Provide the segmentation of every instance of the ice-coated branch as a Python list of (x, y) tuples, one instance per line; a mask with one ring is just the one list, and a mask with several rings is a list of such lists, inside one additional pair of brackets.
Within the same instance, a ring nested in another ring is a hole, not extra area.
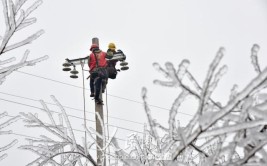
[(6, 158), (8, 156), (6, 153), (2, 155), (0, 155), (0, 161)]
[(44, 30), (39, 30), (39, 31), (25, 39), (21, 41), (11, 45), (5, 47), (5, 49), (1, 52), (4, 53), (8, 51), (12, 50), (30, 43), (38, 38), (43, 34), (44, 34)]
[[(80, 152), (69, 151), (67, 152), (61, 152), (53, 155), (46, 160), (41, 163), (40, 162), (40, 166), (45, 164), (49, 161), (54, 159), (53, 158), (60, 155), (69, 154), (78, 154), (78, 155), (83, 157), (90, 161), (91, 161), (91, 158), (90, 158), (84, 154)], [(97, 166), (96, 163), (93, 163), (94, 166)]]
[(4, 65), (8, 63), (9, 63), (13, 62), (17, 59), (13, 57), (2, 61), (0, 61), (0, 65)]
[[(57, 105), (61, 110), (63, 115), (63, 117), (67, 125), (67, 128), (70, 134), (72, 142), (72, 145), (75, 150), (78, 151), (76, 140), (74, 135), (73, 130), (71, 126), (70, 122), (64, 108), (63, 107), (57, 100), (53, 95), (51, 97)], [(81, 163), (81, 161), (82, 160), (78, 159), (78, 162)]]
[[(186, 68), (186, 75), (195, 87), (197, 91), (197, 93), (195, 90), (191, 89), (189, 85), (186, 85), (179, 79), (178, 72), (175, 72), (175, 68), (173, 66), (170, 62), (168, 62), (165, 64), (167, 71), (161, 68), (158, 63), (154, 63), (154, 68), (156, 65), (156, 69), (162, 73), (163, 73), (166, 78), (170, 79), (170, 81), (165, 81), (157, 80), (157, 79), (152, 82), (155, 84), (170, 87), (180, 87), (184, 90), (189, 92), (190, 94), (198, 99), (201, 99), (201, 95), (199, 94), (197, 94), (203, 90), (201, 88), (195, 79), (192, 75), (187, 69), (189, 62), (188, 60), (183, 60), (179, 66), (180, 67), (184, 68), (182, 70), (181, 68), (180, 75)], [(221, 108), (221, 106), (216, 102), (210, 98), (209, 99), (212, 104), (219, 108)]]
[[(21, 12), (20, 16), (18, 16), (18, 12), (27, 0), (18, 0), (15, 5), (12, 0), (2, 0), (3, 9), (6, 27), (6, 30), (4, 36), (3, 34), (3, 39), (0, 45), (0, 55), (1, 55), (6, 52), (11, 50), (25, 45), (30, 43), (44, 33), (43, 29), (39, 31), (27, 38), (21, 41), (14, 44), (12, 44), (8, 46), (10, 40), (15, 33), (17, 31), (30, 25), (31, 25), (36, 22), (36, 19), (27, 19), (27, 18), (36, 8), (42, 4), (42, 0), (39, 0), (35, 2), (24, 12), (24, 10), (21, 10)], [(19, 18), (16, 20), (17, 16)]]
[(229, 133), (230, 135), (230, 133), (245, 129), (251, 128), (259, 126), (267, 125), (267, 120), (259, 120), (257, 121), (247, 122), (235, 125), (219, 128), (216, 128), (202, 133), (199, 137), (200, 138), (202, 138), (216, 136)]
[[(49, 58), (47, 57), (49, 56), (44, 56), (33, 60), (27, 61), (26, 62), (25, 60), (26, 56), (25, 55), (21, 61), (24, 61), (23, 63), (19, 63), (14, 65), (8, 66), (10, 67), (5, 67), (1, 69), (0, 70), (0, 84), (2, 84), (5, 80), (5, 78), (13, 72), (25, 66), (32, 66), (39, 62), (43, 61)], [(25, 53), (26, 54), (28, 54), (27, 50)]]
[(27, 17), (35, 10), (42, 4), (42, 0), (38, 0), (28, 8), (25, 13), (25, 17)]
[(213, 124), (217, 121), (222, 118), (232, 110), (236, 105), (242, 101), (247, 97), (255, 90), (257, 89), (257, 87), (266, 82), (267, 78), (267, 68), (266, 68), (255, 78), (239, 93), (234, 100), (233, 100), (220, 111), (216, 114), (215, 115), (211, 120), (210, 124), (208, 126), (212, 125)]
[(17, 117), (14, 117), (5, 122), (1, 124), (0, 125), (0, 130), (6, 127), (19, 120), (20, 118), (20, 116), (15, 116)]
[(0, 113), (0, 119), (8, 115), (7, 112), (2, 112), (4, 113)]
[[(86, 162), (90, 161), (92, 165), (96, 166), (96, 163), (90, 153), (88, 153), (86, 149), (77, 142), (70, 122), (67, 114), (63, 107), (55, 97), (51, 96), (52, 99), (60, 109), (62, 113), (58, 116), (60, 117), (63, 116), (63, 118), (59, 118), (59, 126), (55, 118), (53, 117), (52, 112), (47, 106), (43, 100), (40, 100), (41, 105), (42, 104), (44, 112), (47, 114), (50, 120), (48, 124), (44, 122), (36, 116), (31, 113), (26, 114), (21, 112), (21, 115), (26, 119), (24, 120), (27, 124), (26, 127), (36, 127), (45, 129), (51, 135), (57, 136), (61, 140), (51, 137), (41, 135), (41, 139), (28, 139), (30, 143), (29, 145), (25, 145), (20, 147), (21, 149), (28, 150), (36, 154), (40, 157), (28, 164), (29, 165), (38, 164), (39, 166), (44, 165), (51, 163), (55, 165), (71, 165), (75, 163), (81, 166)], [(60, 156), (60, 164), (57, 160), (53, 159), (53, 156)], [(82, 161), (81, 158), (86, 157), (87, 161)], [(66, 126), (62, 125), (66, 123)]]
[(257, 73), (260, 73), (261, 71), (260, 66), (258, 62), (258, 52), (260, 48), (261, 47), (257, 44), (254, 44), (251, 49), (251, 61), (254, 68)]
[(152, 134), (153, 137), (157, 140), (158, 148), (159, 148), (160, 141), (159, 140), (159, 136), (155, 126), (154, 122), (152, 118), (151, 112), (148, 106), (147, 101), (147, 89), (144, 87), (143, 86), (142, 93), (142, 97), (144, 102), (144, 106), (148, 120), (149, 124)]
[(241, 165), (247, 162), (251, 157), (255, 155), (255, 153), (264, 147), (267, 143), (267, 141), (265, 140), (260, 143), (249, 152), (241, 161), (237, 162), (238, 165)]
[(6, 26), (7, 27), (9, 28), (10, 25), (9, 24), (8, 8), (7, 4), (7, 0), (2, 0), (3, 10), (4, 17)]
[(47, 106), (43, 100), (40, 100), (40, 102), (42, 105), (44, 109), (49, 117), (50, 121), (51, 121), (52, 125), (56, 126), (55, 120), (54, 119), (50, 111)]
[(167, 79), (169, 76), (168, 72), (163, 69), (158, 63), (153, 63), (153, 67), (159, 72), (163, 74)]
[(130, 159), (128, 155), (125, 151), (120, 148), (116, 140), (117, 139), (112, 138), (114, 139), (111, 140), (113, 147), (114, 145), (115, 153), (118, 157), (125, 165), (134, 166), (145, 166), (139, 162), (134, 160), (135, 159)]
[(0, 152), (2, 152), (6, 150), (11, 148), (12, 147), (19, 142), (17, 141), (19, 140), (14, 139), (16, 140), (14, 140), (10, 143), (3, 147), (0, 147)]
[[(152, 65), (167, 78), (167, 81), (155, 80), (154, 83), (165, 86), (181, 88), (182, 92), (191, 95), (196, 97), (200, 103), (200, 111), (204, 114), (195, 114), (185, 128), (175, 124), (175, 118), (177, 115), (177, 110), (183, 100), (177, 98), (172, 106), (169, 115), (169, 128), (164, 128), (161, 132), (165, 136), (159, 140), (159, 134), (156, 129), (164, 126), (152, 119), (151, 112), (147, 106), (146, 102), (146, 88), (142, 88), (142, 96), (150, 128), (146, 133), (151, 133), (152, 140), (145, 141), (147, 134), (144, 134), (143, 140), (134, 139), (135, 146), (131, 148), (129, 154), (134, 154), (138, 156), (135, 161), (139, 164), (164, 165), (188, 165), (193, 166), (210, 165), (220, 165), (224, 166), (233, 165), (256, 165), (260, 163), (267, 166), (267, 152), (265, 147), (267, 136), (267, 117), (267, 97), (266, 92), (262, 93), (267, 87), (267, 68), (261, 70), (255, 57), (257, 46), (254, 45), (252, 50), (254, 58), (253, 63), (259, 75), (252, 80), (244, 89), (237, 92), (237, 85), (235, 85), (231, 91), (229, 101), (225, 106), (221, 106), (218, 102), (214, 102), (211, 98), (211, 94), (218, 85), (218, 83), (227, 70), (226, 64), (217, 70), (219, 63), (223, 56), (223, 48), (219, 50), (208, 71), (203, 87), (200, 87), (198, 83), (192, 74), (188, 70), (189, 60), (182, 61), (177, 72), (169, 61), (165, 65), (166, 69), (161, 68), (157, 62)], [(166, 161), (162, 159), (155, 161), (140, 159), (139, 155), (150, 156), (155, 157), (157, 152), (169, 153), (171, 161)], [(129, 162), (126, 159), (125, 165), (129, 164), (136, 165), (136, 163)], [(193, 85), (196, 91), (192, 90), (189, 84)], [(127, 155), (126, 151), (121, 151), (123, 156)], [(152, 141), (157, 142), (153, 149)], [(189, 78), (190, 82), (185, 82), (185, 78)], [(241, 150), (244, 156), (238, 154)], [(160, 146), (160, 151), (156, 148)], [(116, 148), (121, 150), (117, 145)]]
[(176, 99), (173, 104), (171, 109), (169, 113), (169, 122), (168, 120), (169, 126), (169, 130), (170, 134), (169, 132), (170, 137), (173, 137), (174, 131), (176, 130), (175, 119), (178, 112), (178, 109), (181, 104), (185, 99), (188, 94), (188, 92), (186, 91), (182, 91), (181, 93)]
[(17, 13), (21, 8), (27, 0), (17, 0), (17, 3), (15, 5), (15, 13)]
[[(16, 116), (14, 117), (13, 117), (9, 119), (2, 123), (0, 123), (0, 135), (10, 134), (12, 133), (11, 129), (10, 131), (3, 131), (1, 130), (8, 126), (12, 124), (20, 119), (20, 116)], [(17, 141), (19, 140), (15, 139), (6, 145), (2, 147), (0, 147), (0, 153), (4, 152), (11, 148), (19, 142)], [(9, 155), (5, 153), (4, 154), (0, 154), (0, 161), (7, 157)], [(0, 119), (1, 119), (7, 116), (8, 115), (7, 112), (4, 112), (0, 114)]]
[(203, 111), (203, 109), (206, 103), (210, 97), (212, 90), (210, 85), (212, 80), (214, 76), (215, 71), (219, 64), (223, 56), (224, 48), (220, 48), (211, 64), (210, 65), (206, 78), (204, 82), (200, 98), (199, 105), (198, 113), (201, 115)]
[[(11, 40), (16, 33), (18, 31), (35, 23), (37, 19), (35, 18), (28, 18), (34, 10), (42, 4), (42, 0), (38, 0), (28, 7), (25, 12), (23, 8), (25, 8), (24, 4), (28, 0), (16, 0), (15, 4), (12, 0), (0, 0), (2, 1), (3, 11), (3, 16), (5, 20), (5, 30), (4, 35), (0, 34), (0, 56), (7, 52), (18, 48), (31, 43), (38, 38), (44, 33), (44, 30), (40, 30), (30, 35), (24, 39), (18, 41), (14, 41), (14, 43), (10, 43)], [(27, 66), (31, 66), (48, 58), (48, 56), (44, 56), (31, 61), (30, 61), (23, 63), (22, 62), (8, 66), (2, 68), (0, 72), (0, 84), (1, 84), (5, 81), (6, 77), (14, 71), (22, 67)], [(14, 61), (15, 60), (14, 58), (10, 58), (10, 59), (3, 61), (0, 60), (0, 65), (4, 65)], [(24, 56), (22, 59), (25, 60), (28, 58)], [(27, 51), (24, 53), (28, 52), (30, 51)]]
[[(212, 118), (204, 125), (201, 126), (201, 130), (200, 128), (187, 138), (187, 140), (186, 145), (178, 146), (174, 151), (173, 159), (176, 159), (177, 157), (186, 147), (187, 146), (197, 139), (200, 134), (205, 131), (213, 125), (219, 120), (232, 111), (235, 106), (242, 101), (253, 92), (256, 88), (257, 87), (266, 81), (267, 75), (267, 67), (266, 69), (248, 84), (247, 87), (243, 88), (245, 89), (239, 93), (236, 98), (223, 108), (219, 111), (213, 114)], [(211, 117), (212, 116), (209, 116), (207, 117)]]

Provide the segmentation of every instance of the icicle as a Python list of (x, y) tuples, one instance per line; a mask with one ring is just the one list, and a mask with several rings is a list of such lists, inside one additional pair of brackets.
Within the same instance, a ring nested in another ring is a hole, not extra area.
[(29, 50), (26, 50), (24, 54), (22, 59), (21, 59), (20, 63), (22, 63), (26, 62), (27, 59), (30, 52)]
[(178, 84), (179, 86), (180, 82), (176, 73), (176, 71), (172, 63), (170, 62), (166, 62), (165, 65), (169, 75), (169, 77), (172, 79), (173, 83), (174, 81), (177, 86)]
[(168, 87), (172, 87), (176, 86), (176, 83), (174, 82), (162, 81), (158, 80), (154, 80), (153, 82), (155, 85), (159, 85)]
[(168, 78), (169, 76), (168, 72), (167, 72), (162, 68), (161, 67), (158, 63), (153, 63), (153, 66), (156, 70), (164, 75), (164, 77)]
[(212, 92), (217, 86), (217, 85), (219, 81), (222, 77), (227, 72), (228, 68), (225, 64), (224, 67), (223, 65), (215, 75), (214, 80), (211, 84), (209, 90), (210, 91)]
[(254, 44), (252, 48), (251, 49), (251, 61), (254, 68), (257, 73), (260, 73), (261, 71), (258, 61), (258, 56), (257, 55), (260, 48), (261, 47), (257, 44)]
[(238, 92), (237, 93), (238, 85), (235, 84), (231, 90), (231, 95), (230, 93), (229, 101), (231, 101), (237, 96)]
[(180, 80), (181, 82), (184, 76), (187, 72), (187, 68), (189, 67), (190, 63), (190, 61), (186, 59), (184, 59), (180, 64), (178, 68), (178, 72), (177, 73), (178, 77)]

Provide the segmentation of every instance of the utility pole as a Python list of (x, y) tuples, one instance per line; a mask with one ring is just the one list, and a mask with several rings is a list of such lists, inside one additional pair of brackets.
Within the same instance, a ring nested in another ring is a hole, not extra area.
[[(106, 166), (106, 155), (105, 151), (106, 150), (102, 151), (104, 146), (105, 146), (106, 141), (105, 134), (105, 126), (103, 112), (103, 106), (104, 105), (95, 103), (95, 111), (96, 131), (97, 133), (96, 138), (97, 148), (96, 146), (97, 158), (97, 165), (100, 166)], [(68, 72), (69, 70), (71, 74), (70, 77), (74, 79), (78, 78), (78, 73), (79, 73), (76, 69), (76, 65), (81, 65), (82, 69), (83, 79), (83, 86), (84, 106), (84, 124), (86, 129), (86, 122), (85, 101), (85, 97), (84, 76), (84, 64), (88, 63), (89, 56), (87, 56), (83, 58), (71, 59), (64, 59), (67, 60), (63, 64), (64, 68), (62, 70)], [(129, 69), (128, 64), (128, 62), (125, 62), (126, 57), (124, 53), (120, 50), (119, 50), (113, 55), (112, 59), (108, 59), (110, 60), (114, 60), (121, 61), (120, 65), (121, 67), (119, 71), (121, 70), (124, 71)], [(99, 46), (99, 39), (97, 38), (93, 38), (92, 40), (92, 44), (95, 44)], [(102, 95), (102, 90), (103, 86), (101, 84), (100, 89), (99, 97), (103, 102)], [(85, 145), (86, 145), (87, 139), (87, 134), (85, 130)], [(73, 67), (73, 70), (71, 70), (71, 67)]]
[[(96, 135), (96, 141), (98, 146), (97, 147), (97, 163), (99, 166), (104, 166), (106, 165), (105, 154), (103, 154), (102, 150), (104, 146), (104, 142), (105, 136), (104, 138), (103, 131), (105, 129), (101, 127), (104, 126), (103, 105), (101, 104), (95, 104), (95, 114), (96, 128), (96, 132), (100, 134), (101, 135), (103, 139), (102, 139)], [(93, 38), (92, 40), (92, 44), (97, 44), (99, 47), (99, 39), (97, 38)], [(99, 87), (101, 87), (100, 90), (99, 98), (102, 99), (102, 86)], [(100, 116), (99, 118), (97, 116), (97, 112)], [(103, 124), (101, 124), (101, 122), (102, 120)], [(100, 117), (101, 119), (101, 121), (99, 119)], [(103, 162), (103, 165), (102, 164)]]

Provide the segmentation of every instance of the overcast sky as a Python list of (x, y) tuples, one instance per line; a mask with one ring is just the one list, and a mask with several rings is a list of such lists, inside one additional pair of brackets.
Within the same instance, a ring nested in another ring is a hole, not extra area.
[[(50, 0), (43, 3), (33, 14), (38, 19), (37, 23), (21, 33), (16, 39), (26, 36), (40, 29), (44, 29), (46, 33), (31, 44), (6, 54), (6, 57), (16, 56), (18, 61), (26, 49), (30, 49), (29, 60), (48, 54), (49, 59), (32, 67), (28, 67), (18, 70), (38, 76), (40, 78), (17, 72), (13, 73), (0, 87), (0, 98), (33, 106), (41, 107), (40, 103), (12, 96), (3, 93), (39, 100), (43, 99), (47, 102), (52, 102), (50, 95), (55, 95), (62, 105), (82, 110), (83, 106), (82, 89), (52, 81), (47, 79), (55, 80), (76, 86), (82, 87), (81, 71), (77, 80), (69, 78), (69, 73), (62, 71), (62, 64), (65, 58), (78, 58), (88, 56), (92, 37), (99, 37), (101, 50), (106, 50), (109, 42), (113, 42), (126, 54), (130, 69), (119, 73), (116, 80), (110, 80), (108, 86), (108, 108), (110, 116), (135, 121), (141, 123), (147, 123), (141, 99), (141, 90), (144, 86), (148, 88), (148, 102), (152, 105), (160, 107), (151, 107), (152, 115), (160, 122), (166, 126), (169, 114), (168, 110), (174, 100), (179, 94), (179, 88), (167, 88), (152, 84), (154, 79), (165, 79), (152, 66), (152, 62), (157, 62), (164, 66), (165, 62), (171, 61), (176, 68), (183, 59), (189, 59), (191, 63), (189, 69), (201, 85), (205, 77), (210, 63), (218, 50), (222, 46), (226, 48), (226, 54), (221, 64), (228, 64), (228, 72), (221, 81), (213, 96), (216, 101), (227, 102), (232, 86), (238, 83), (240, 91), (256, 74), (251, 64), (250, 55), (250, 49), (254, 43), (258, 43), (261, 47), (259, 54), (260, 65), (264, 68), (267, 64), (267, 32), (267, 2), (263, 0), (150, 0), (136, 0), (132, 1), (118, 0), (100, 0), (96, 1), (88, 0)], [(9, 153), (9, 157), (2, 161), (0, 165), (24, 165), (34, 159), (34, 155), (13, 148)], [(40, 117), (44, 115), (40, 110), (27, 106), (0, 100), (0, 111), (7, 111), (9, 115), (16, 115), (20, 112), (34, 112), (39, 113)], [(142, 125), (112, 118), (109, 119), (110, 124), (142, 132)], [(22, 127), (24, 123), (20, 122), (11, 126), (15, 133), (38, 137), (40, 133), (33, 130)], [(86, 110), (94, 112), (94, 103), (89, 97), (89, 91), (86, 90)], [(181, 112), (192, 115), (196, 110), (192, 103), (188, 103)], [(180, 113), (177, 118), (184, 126), (191, 116)], [(14, 135), (4, 136), (7, 143), (12, 137), (20, 140), (19, 144), (25, 143), (24, 137)], [(72, 119), (73, 127), (82, 130), (82, 120)], [(133, 132), (119, 129), (118, 137), (126, 139), (126, 135)], [(83, 112), (67, 109), (69, 114), (83, 117)], [(94, 114), (88, 114), (89, 119), (94, 120)], [(86, 79), (86, 88), (89, 88), (89, 81)], [(1, 23), (3, 13), (0, 13)], [(53, 110), (60, 111), (55, 106)], [(94, 123), (89, 123), (92, 127), (94, 127)], [(1, 141), (1, 145), (5, 143)]]

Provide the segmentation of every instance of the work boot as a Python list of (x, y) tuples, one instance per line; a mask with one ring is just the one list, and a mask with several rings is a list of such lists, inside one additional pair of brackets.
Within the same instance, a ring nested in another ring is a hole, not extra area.
[(90, 97), (94, 97), (95, 95), (96, 94), (92, 93), (91, 92)]
[(102, 100), (100, 99), (95, 99), (95, 103), (97, 104), (104, 105)]

